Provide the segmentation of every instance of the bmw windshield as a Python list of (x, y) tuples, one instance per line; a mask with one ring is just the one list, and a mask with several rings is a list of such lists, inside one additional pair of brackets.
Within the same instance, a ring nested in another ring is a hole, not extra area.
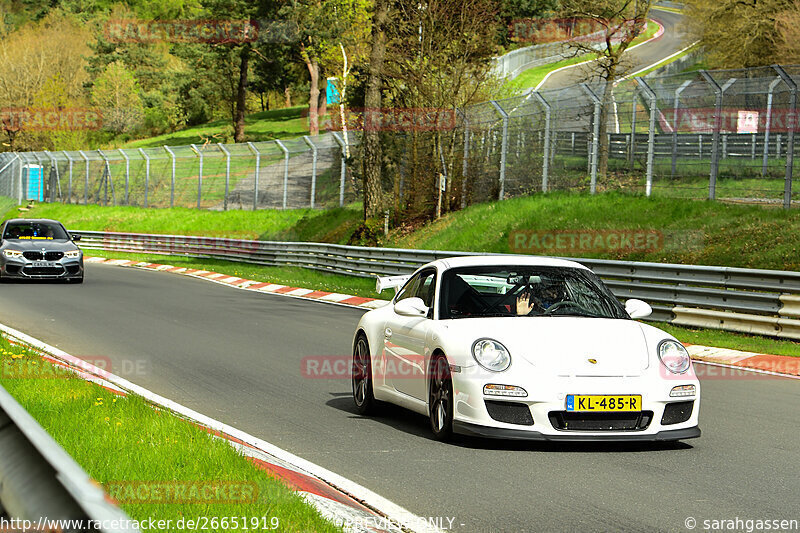
[(2, 238), (10, 240), (67, 240), (69, 238), (66, 232), (60, 224), (49, 222), (9, 222), (5, 228)]
[(441, 319), (452, 319), (472, 317), (521, 316), (541, 317), (574, 316), (623, 319), (629, 317), (618, 301), (593, 273), (583, 269), (559, 267), (522, 266), (485, 266), (449, 269), (442, 277), (440, 313)]

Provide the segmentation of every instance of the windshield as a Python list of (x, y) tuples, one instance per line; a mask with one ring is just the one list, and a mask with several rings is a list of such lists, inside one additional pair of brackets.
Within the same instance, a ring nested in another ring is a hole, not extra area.
[(575, 268), (522, 266), (488, 266), (457, 268), (447, 271), (442, 278), (440, 316), (444, 319), (497, 316), (530, 316), (534, 317), (577, 316), (604, 318), (629, 318), (618, 301), (594, 274), (587, 270)]
[(9, 222), (5, 228), (3, 239), (22, 240), (67, 240), (69, 237), (61, 225), (56, 223), (44, 222)]

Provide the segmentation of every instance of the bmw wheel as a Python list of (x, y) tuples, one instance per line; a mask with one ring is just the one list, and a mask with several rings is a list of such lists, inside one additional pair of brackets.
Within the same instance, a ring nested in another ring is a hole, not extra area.
[(352, 377), (352, 388), (354, 401), (358, 413), (364, 415), (374, 414), (376, 410), (376, 400), (374, 399), (372, 377), (371, 359), (367, 339), (364, 334), (360, 334), (357, 338), (353, 354)]
[(445, 441), (452, 437), (453, 415), (453, 389), (450, 368), (446, 358), (443, 354), (437, 354), (430, 361), (429, 412), (432, 431), (436, 440)]

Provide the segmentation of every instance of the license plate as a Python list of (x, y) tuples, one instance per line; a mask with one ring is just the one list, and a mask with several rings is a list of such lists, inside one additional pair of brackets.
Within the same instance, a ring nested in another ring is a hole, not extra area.
[(52, 262), (38, 261), (32, 262), (32, 266), (36, 268), (51, 268), (56, 266), (56, 263)]
[(633, 411), (641, 411), (642, 402), (641, 395), (568, 395), (566, 402), (566, 411), (616, 412)]

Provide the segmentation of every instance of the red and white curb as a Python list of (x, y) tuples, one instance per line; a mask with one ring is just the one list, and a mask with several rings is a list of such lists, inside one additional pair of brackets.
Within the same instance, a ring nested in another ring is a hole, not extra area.
[(288, 486), (296, 491), (324, 517), (348, 532), (360, 533), (419, 532), (441, 532), (431, 520), (416, 515), (362, 486), (352, 481), (263, 440), (186, 407), (8, 326), (0, 324), (0, 333), (14, 344), (24, 345), (53, 363), (76, 373), (79, 377), (97, 384), (119, 395), (135, 394), (145, 399), (157, 408), (164, 408), (225, 440), (261, 468), (282, 479)]
[(388, 301), (384, 300), (316, 290), (258, 281), (232, 276), (211, 271), (153, 263), (119, 259), (108, 259), (100, 257), (85, 257), (85, 262), (146, 269), (167, 272), (184, 275), (206, 280), (241, 289), (266, 293), (278, 294), (298, 298), (315, 300), (355, 307), (372, 309), (386, 305)]

